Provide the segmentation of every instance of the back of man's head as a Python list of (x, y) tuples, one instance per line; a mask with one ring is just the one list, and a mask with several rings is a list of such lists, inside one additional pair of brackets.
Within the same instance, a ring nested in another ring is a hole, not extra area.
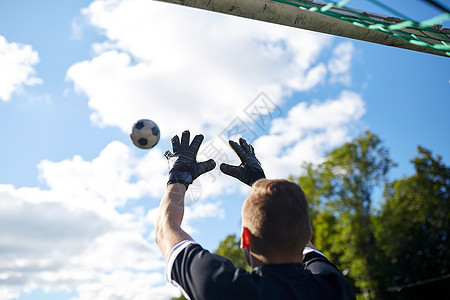
[(297, 253), (300, 258), (301, 252), (308, 241), (311, 230), (309, 221), (308, 206), (304, 192), (297, 184), (284, 180), (273, 180), (261, 179), (253, 184), (251, 192), (244, 203), (242, 210), (242, 222), (244, 227), (248, 228), (251, 234), (251, 250), (252, 252), (263, 256), (270, 260), (282, 257), (289, 257)]

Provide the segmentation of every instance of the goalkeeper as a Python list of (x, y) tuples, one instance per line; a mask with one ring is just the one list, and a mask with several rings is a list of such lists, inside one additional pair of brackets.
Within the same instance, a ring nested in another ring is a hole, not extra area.
[(236, 178), (252, 188), (242, 207), (242, 223), (241, 244), (246, 260), (253, 269), (251, 274), (242, 269), (236, 268), (229, 259), (209, 252), (196, 243), (189, 234), (180, 228), (184, 212), (184, 196), (189, 185), (200, 175), (214, 169), (216, 163), (211, 159), (205, 162), (196, 162), (197, 152), (203, 140), (203, 135), (196, 135), (190, 144), (190, 131), (184, 131), (180, 140), (178, 136), (172, 138), (173, 153), (166, 151), (165, 155), (169, 162), (169, 179), (167, 189), (159, 208), (159, 213), (156, 223), (156, 239), (166, 264), (165, 274), (168, 281), (181, 289), (186, 298), (198, 300), (205, 299), (225, 299), (229, 300), (246, 299), (355, 299), (351, 286), (337, 268), (311, 244), (312, 233), (309, 221), (308, 206), (304, 193), (297, 184), (284, 180), (265, 180), (265, 175), (251, 145), (241, 138), (239, 144), (233, 141), (228, 142), (241, 160), (239, 167), (221, 163), (221, 172)]

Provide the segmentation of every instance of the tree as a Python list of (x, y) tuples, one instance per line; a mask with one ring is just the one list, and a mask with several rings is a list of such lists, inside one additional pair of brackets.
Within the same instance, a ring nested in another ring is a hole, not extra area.
[(171, 300), (187, 300), (185, 296), (182, 294), (178, 297), (172, 297)]
[(341, 270), (345, 270), (365, 298), (372, 298), (376, 296), (377, 285), (374, 277), (376, 262), (376, 248), (372, 218), (372, 199), (375, 188), (382, 186), (386, 182), (388, 170), (395, 165), (389, 158), (388, 151), (377, 136), (368, 131), (361, 136), (326, 154), (324, 163), (317, 165), (309, 163), (305, 165), (306, 174), (296, 179), (307, 195), (311, 210), (311, 217), (314, 233), (314, 242), (317, 247), (325, 252)]
[[(388, 185), (384, 194), (386, 201), (377, 220), (376, 235), (385, 260), (383, 264), (387, 268), (386, 273), (391, 276), (381, 276), (386, 279), (382, 283), (385, 288), (392, 288), (397, 291), (403, 289), (410, 296), (406, 298), (435, 298), (432, 293), (442, 299), (450, 297), (450, 293), (446, 287), (439, 288), (440, 281), (450, 276), (450, 169), (442, 161), (440, 156), (433, 157), (431, 151), (418, 146), (418, 156), (411, 161), (415, 168), (415, 174), (410, 177), (397, 180)], [(447, 297), (442, 297), (445, 290)]]

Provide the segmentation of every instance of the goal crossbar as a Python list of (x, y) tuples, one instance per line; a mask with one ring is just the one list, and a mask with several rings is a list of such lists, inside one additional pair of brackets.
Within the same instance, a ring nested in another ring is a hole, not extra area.
[[(307, 1), (316, 5), (310, 9), (300, 6), (296, 7), (295, 1), (248, 0), (158, 0), (158, 1), (176, 4), (210, 11), (293, 27), (348, 38), (395, 47), (449, 57), (450, 53), (450, 44), (442, 41), (442, 36), (448, 43), (450, 32), (446, 29), (442, 29), (438, 26), (430, 26), (424, 38), (416, 41), (409, 36), (417, 37), (423, 29), (412, 26), (403, 26), (401, 33), (392, 33), (387, 30), (406, 20), (402, 20), (365, 12), (364, 14), (381, 23), (366, 24), (366, 25), (334, 17), (320, 12), (323, 8), (318, 10), (315, 1)], [(351, 18), (352, 12), (343, 8), (333, 7), (330, 11), (334, 11), (345, 17)], [(426, 47), (440, 41), (437, 46)], [(391, 23), (389, 27), (384, 25)], [(326, 2), (322, 7), (326, 7)]]

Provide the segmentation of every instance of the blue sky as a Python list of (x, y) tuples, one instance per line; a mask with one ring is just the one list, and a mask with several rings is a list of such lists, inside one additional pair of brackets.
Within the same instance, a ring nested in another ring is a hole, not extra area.
[[(284, 177), (301, 172), (300, 165), (305, 161), (320, 162), (325, 152), (369, 129), (381, 137), (398, 167), (391, 172), (392, 179), (413, 173), (409, 160), (415, 156), (419, 144), (442, 156), (447, 165), (449, 160), (450, 62), (448, 58), (325, 35), (145, 0), (61, 1), (1, 0), (0, 7), (0, 134), (2, 141), (0, 153), (0, 299), (167, 299), (180, 293), (164, 282), (162, 258), (154, 241), (154, 224), (158, 205), (167, 180), (167, 167), (162, 154), (169, 146), (170, 138), (186, 129), (206, 135), (198, 159), (214, 158), (217, 162), (237, 160), (222, 139), (232, 123), (247, 127), (244, 137), (251, 139), (268, 177)], [(215, 170), (194, 183), (201, 196), (188, 196), (196, 202), (187, 208), (184, 227), (198, 241), (212, 252), (227, 234), (240, 232), (240, 209), (248, 189)], [(127, 135), (133, 123), (140, 118), (150, 118), (160, 125), (162, 139), (154, 149), (146, 151), (133, 147)], [(418, 20), (426, 19), (439, 13), (418, 1), (396, 1), (396, 8)], [(272, 118), (250, 119), (248, 112), (266, 103), (272, 108)], [(355, 7), (383, 13), (365, 1), (355, 1)]]

